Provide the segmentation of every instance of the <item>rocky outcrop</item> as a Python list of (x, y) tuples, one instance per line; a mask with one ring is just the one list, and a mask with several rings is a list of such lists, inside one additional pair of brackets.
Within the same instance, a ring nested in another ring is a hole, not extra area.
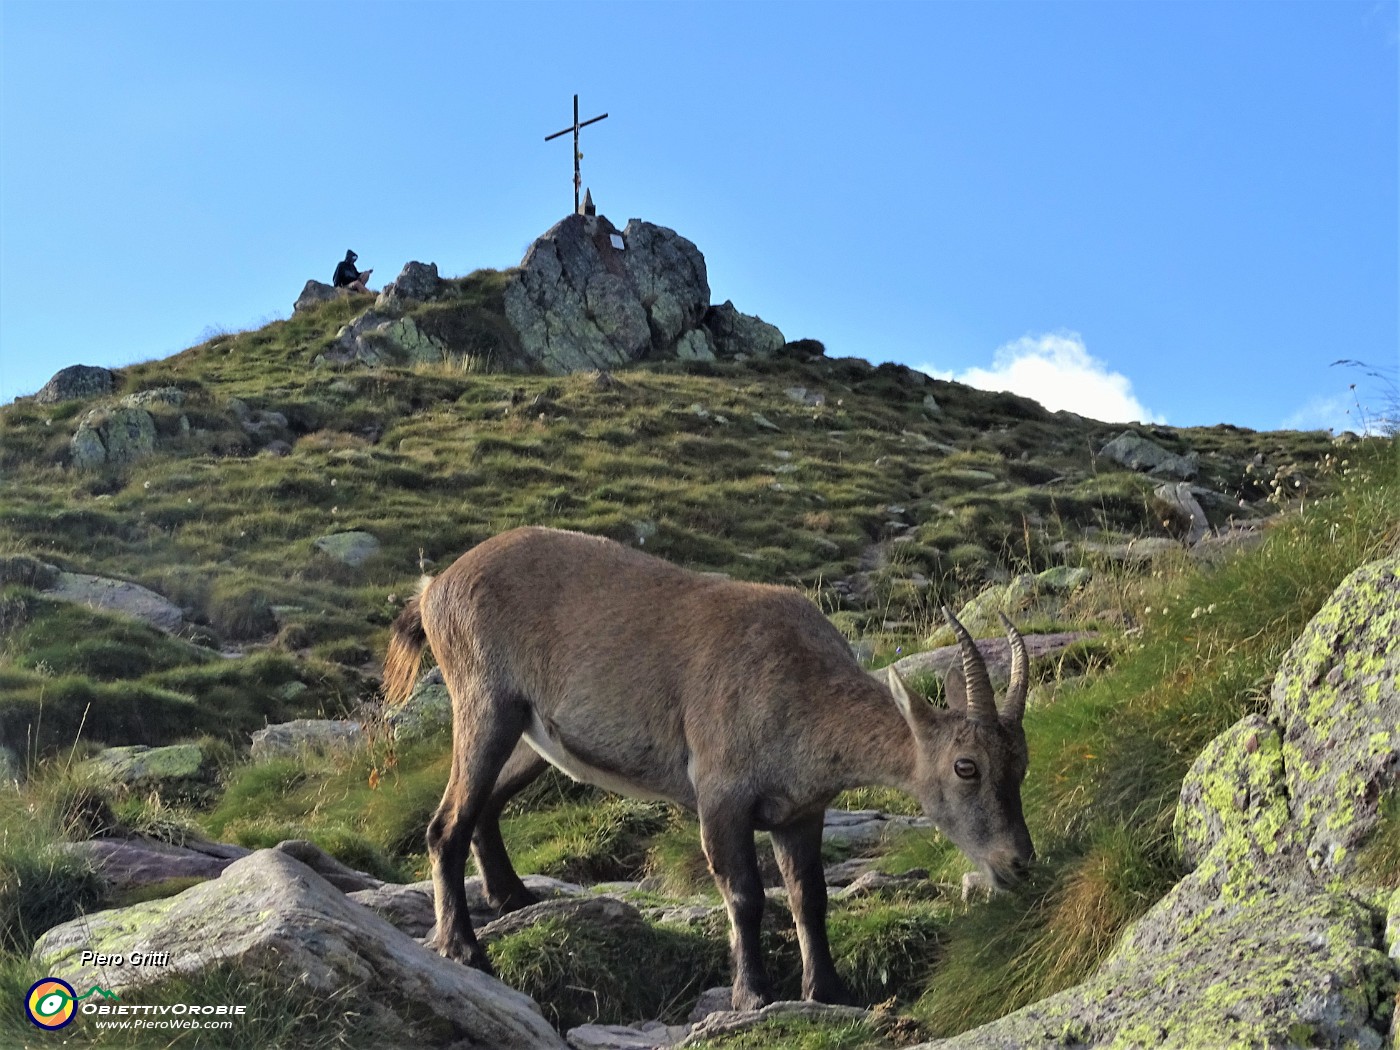
[[(684, 334), (696, 328), (709, 305), (709, 290), (704, 259), (694, 244), (672, 231), (634, 218), (620, 232), (603, 216), (570, 215), (535, 241), (505, 289), (505, 316), (518, 335), (524, 356), (542, 370), (554, 374), (619, 367), (652, 354), (671, 353)], [(689, 354), (699, 352), (693, 341), (687, 344)]]
[(1210, 531), (1206, 513), (1189, 483), (1183, 481), (1173, 483), (1165, 483), (1154, 489), (1154, 507), (1165, 528), (1174, 536), (1189, 545), (1195, 545)]
[(730, 300), (718, 306), (710, 308), (704, 317), (704, 326), (710, 335), (717, 353), (720, 357), (735, 357), (741, 355), (752, 357), (770, 357), (782, 350), (785, 344), (784, 336), (778, 328), (755, 316), (743, 314), (736, 309)]
[(1098, 454), (1129, 469), (1181, 480), (1189, 480), (1195, 477), (1198, 471), (1198, 458), (1195, 452), (1182, 456), (1169, 451), (1132, 430), (1126, 430), (1106, 444)]
[[(497, 1050), (544, 1050), (565, 1046), (531, 1000), (486, 974), (438, 956), (346, 896), (306, 865), (279, 850), (263, 850), (229, 866), (218, 879), (193, 887), (175, 897), (89, 915), (51, 929), (37, 943), (32, 957), (44, 973), (60, 973), (77, 988), (97, 984), (122, 996), (141, 984), (158, 990), (165, 982), (227, 966), (272, 988), (338, 1001), (353, 993), (361, 1045), (493, 1047)], [(83, 951), (124, 958), (135, 952), (169, 954), (165, 966), (98, 965), (83, 961)]]
[(34, 396), (34, 401), (43, 404), (57, 403), (62, 401), (88, 399), (110, 394), (115, 386), (116, 374), (108, 369), (96, 366), (76, 365), (60, 369)]
[(436, 264), (410, 261), (403, 268), (395, 280), (384, 286), (375, 304), (375, 308), (381, 310), (401, 309), (412, 303), (431, 301), (441, 298), (449, 287), (448, 282), (441, 278)]
[(1380, 799), (1400, 784), (1400, 555), (1354, 571), (1291, 647), (1275, 680), (1267, 716), (1251, 715), (1221, 735), (1201, 754), (1184, 780), (1174, 826), (1180, 855), (1191, 872), (1128, 931), (1098, 972), (1081, 985), (954, 1039), (924, 1045), (938, 1048), (1278, 1046), (1380, 1049), (1400, 1037), (1394, 1015), (1400, 961), (1387, 954), (1385, 901), (1396, 897), (1367, 885), (1355, 868), (1356, 851), (1380, 818)]

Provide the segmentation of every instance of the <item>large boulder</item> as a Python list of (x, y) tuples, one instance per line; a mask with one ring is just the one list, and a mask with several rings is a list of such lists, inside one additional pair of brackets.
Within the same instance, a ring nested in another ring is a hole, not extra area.
[(153, 417), (143, 408), (123, 405), (92, 410), (82, 420), (70, 443), (70, 462), (77, 469), (95, 469), (104, 465), (125, 467), (154, 453), (156, 432)]
[(190, 743), (155, 747), (132, 745), (106, 748), (84, 763), (85, 768), (107, 782), (132, 790), (174, 790), (211, 780), (213, 772), (200, 745)]
[(1173, 453), (1132, 430), (1125, 430), (1106, 444), (1100, 451), (1099, 455), (1131, 470), (1182, 480), (1189, 480), (1195, 477), (1199, 470), (1198, 457), (1194, 452), (1184, 456)]
[(1400, 896), (1368, 885), (1354, 865), (1357, 848), (1380, 820), (1380, 802), (1400, 781), (1400, 556), (1392, 556), (1359, 569), (1346, 579), (1293, 645), (1276, 675), (1268, 716), (1249, 715), (1208, 745), (1184, 779), (1174, 825), (1179, 852), (1190, 873), (1127, 931), (1105, 963), (1085, 983), (973, 1031), (924, 1046), (944, 1048), (1270, 1046), (1380, 1049), (1400, 1036), (1395, 1020), (1400, 930), (1386, 931)]
[(308, 280), (293, 306), (294, 313), (301, 312), (324, 302), (346, 297), (349, 293), (347, 289), (339, 288), (314, 280)]
[(752, 357), (770, 357), (780, 351), (786, 344), (783, 334), (778, 328), (757, 317), (739, 312), (730, 300), (720, 305), (710, 308), (704, 318), (704, 326), (711, 338), (717, 354), (722, 357), (734, 357), (742, 354)]
[(110, 394), (115, 386), (116, 373), (108, 369), (96, 366), (76, 365), (61, 369), (33, 396), (36, 403), (56, 403), (69, 400), (87, 399)]
[(177, 633), (184, 625), (184, 615), (182, 609), (159, 594), (136, 583), (87, 574), (60, 572), (45, 594), (49, 597), (131, 617), (168, 634)]
[[(697, 327), (709, 304), (709, 289), (704, 259), (695, 245), (671, 230), (632, 218), (620, 232), (603, 216), (569, 215), (532, 244), (519, 269), (510, 276), (504, 295), (506, 318), (517, 334), (527, 363), (551, 374), (614, 368), (653, 354), (671, 354), (684, 334)], [(691, 341), (685, 351), (693, 357), (701, 348)]]
[(436, 264), (411, 261), (405, 265), (396, 279), (383, 287), (375, 304), (376, 309), (385, 310), (404, 307), (414, 302), (432, 301), (441, 298), (450, 286), (448, 282), (441, 278)]
[(1273, 685), (1269, 717), (1280, 729), (1290, 803), (1313, 871), (1323, 877), (1351, 874), (1356, 849), (1378, 822), (1380, 801), (1400, 783), (1400, 554), (1367, 565), (1351, 573), (1292, 646)]
[[(196, 886), (175, 897), (89, 915), (51, 929), (37, 942), (32, 956), (42, 972), (61, 976), (78, 989), (101, 985), (125, 999), (140, 986), (159, 994), (161, 985), (225, 967), (268, 985), (355, 1009), (359, 1045), (492, 1047), (496, 1050), (544, 1050), (565, 1046), (531, 1000), (486, 974), (438, 956), (346, 896), (306, 865), (278, 850), (262, 850), (229, 866), (219, 878)], [(84, 959), (84, 951), (125, 959), (135, 952), (168, 954), (163, 966), (97, 965)]]

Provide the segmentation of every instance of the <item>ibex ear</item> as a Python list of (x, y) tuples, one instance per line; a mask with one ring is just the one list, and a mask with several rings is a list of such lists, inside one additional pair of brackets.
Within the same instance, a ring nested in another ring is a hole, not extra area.
[(944, 695), (947, 708), (951, 711), (965, 716), (967, 712), (967, 698), (965, 678), (960, 664), (955, 661), (950, 667), (944, 679)]
[(919, 731), (928, 722), (929, 703), (912, 692), (892, 665), (887, 669), (886, 679), (891, 695), (904, 718), (915, 731)]

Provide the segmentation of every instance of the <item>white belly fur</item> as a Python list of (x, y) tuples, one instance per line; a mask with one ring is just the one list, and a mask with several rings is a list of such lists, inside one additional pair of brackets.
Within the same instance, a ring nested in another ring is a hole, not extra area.
[(550, 735), (536, 712), (531, 711), (531, 720), (524, 733), (524, 739), (540, 756), (575, 780), (591, 784), (622, 795), (643, 800), (677, 801), (612, 773), (589, 765), (567, 750), (559, 739)]

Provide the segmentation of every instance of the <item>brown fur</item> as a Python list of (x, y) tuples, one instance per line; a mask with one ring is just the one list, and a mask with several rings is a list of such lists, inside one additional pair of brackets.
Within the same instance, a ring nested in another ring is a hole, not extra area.
[[(454, 763), (445, 795), (429, 829), (438, 921), (434, 944), (442, 953), (473, 965), (488, 965), (468, 922), (462, 881), (469, 840), (492, 902), (510, 909), (532, 900), (505, 856), (497, 819), (506, 801), (552, 762), (576, 777), (643, 797), (665, 798), (698, 813), (706, 857), (729, 907), (735, 968), (734, 1005), (753, 1006), (771, 997), (757, 943), (764, 897), (754, 850), (753, 829), (768, 829), (790, 894), (804, 959), (804, 995), (828, 1001), (846, 998), (827, 949), (820, 847), (824, 807), (843, 789), (866, 784), (895, 786), (917, 796), (938, 825), (997, 882), (1010, 882), (1033, 855), (1020, 810), (1019, 786), (1027, 764), (1019, 723), (975, 721), (962, 711), (940, 711), (863, 673), (844, 640), (813, 604), (793, 590), (696, 574), (607, 540), (556, 530), (523, 527), (494, 537), (465, 554), (408, 604), (394, 625), (385, 676), (386, 695), (399, 700), (411, 689), (425, 641), (437, 657), (454, 704)], [(980, 774), (972, 781), (953, 775), (954, 760), (975, 762)]]

